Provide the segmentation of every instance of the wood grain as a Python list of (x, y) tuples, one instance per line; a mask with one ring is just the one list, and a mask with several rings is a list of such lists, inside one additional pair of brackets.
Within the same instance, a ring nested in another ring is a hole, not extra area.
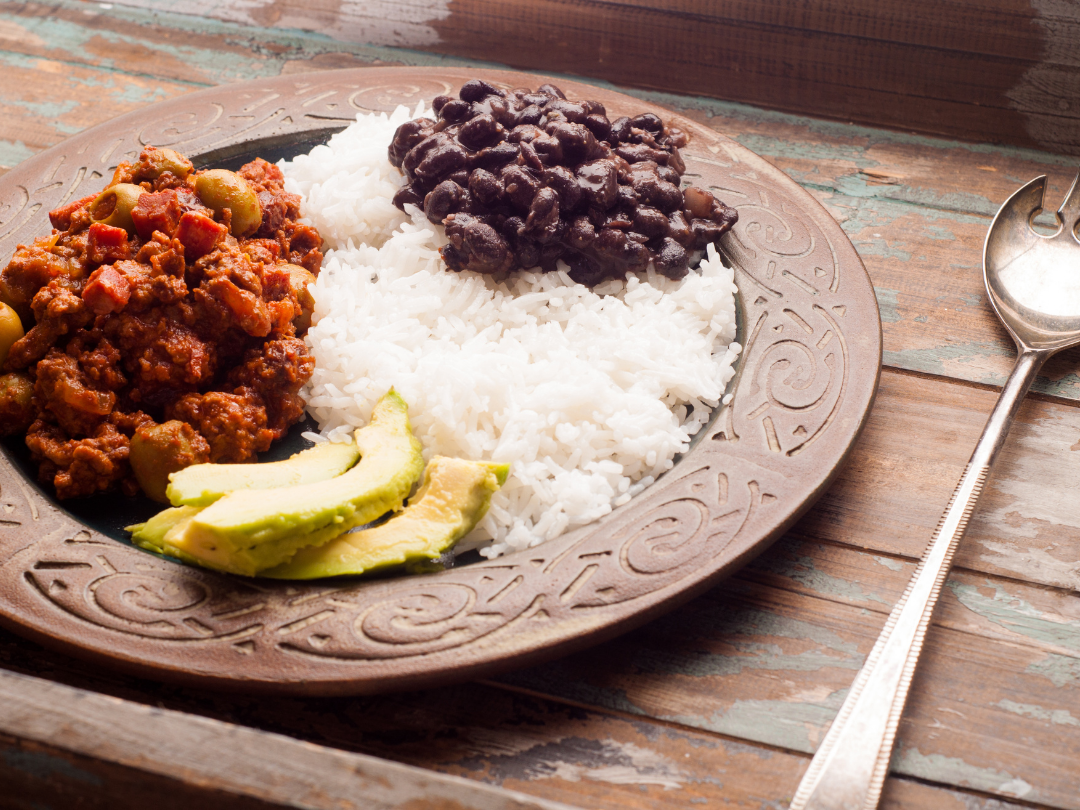
[[(11, 667), (11, 653), (18, 653), (20, 670), (39, 668), (55, 681), (74, 683), (156, 705), (157, 711), (115, 700), (105, 703), (115, 724), (134, 716), (192, 739), (168, 708), (197, 713), (224, 722), (226, 735), (236, 723), (256, 726), (330, 748), (357, 752), (525, 792), (544, 799), (604, 810), (682, 810), (696, 804), (753, 810), (787, 803), (810, 757), (711, 733), (563, 703), (493, 685), (477, 684), (366, 699), (299, 698), (268, 701), (241, 695), (220, 695), (161, 687), (90, 667), (35, 649), (0, 632), (0, 660)], [(43, 743), (39, 726), (20, 722), (6, 740), (0, 733), (0, 773), (26, 789), (24, 796), (43, 795), (55, 801), (81, 796), (88, 779), (100, 778), (94, 789), (113, 807), (134, 807), (142, 796), (168, 794), (162, 807), (216, 807), (213, 794), (162, 777), (142, 761), (143, 749), (134, 750), (134, 761), (119, 767), (100, 755), (78, 755), (65, 735)], [(1013, 810), (1019, 806), (973, 791), (895, 777), (888, 780), (883, 808), (890, 810)], [(276, 807), (281, 798), (263, 800), (222, 789), (221, 800), (226, 807)], [(18, 699), (25, 699), (28, 686), (38, 701), (44, 687), (36, 679), (18, 683)], [(127, 735), (111, 735), (104, 729), (111, 752), (129, 750)], [(88, 693), (67, 686), (83, 700)], [(200, 755), (185, 751), (189, 763)], [(190, 798), (206, 804), (182, 804)], [(211, 778), (222, 769), (211, 766)], [(58, 692), (50, 684), (49, 699)]]
[[(794, 5), (780, 2), (707, 4), (696, 0), (612, 2), (436, 0), (342, 4), (328, 0), (268, 0), (219, 3), (183, 0), (169, 5), (173, 11), (263, 26), (311, 30), (342, 41), (419, 49), (435, 53), (483, 59), (521, 69), (571, 73), (632, 86), (753, 103), (794, 112), (968, 138), (1031, 145), (1076, 154), (1080, 144), (1075, 129), (1080, 71), (1071, 46), (1080, 34), (1080, 14), (1071, 5), (1021, 2), (918, 2), (873, 6), (834, 0)], [(160, 5), (153, 0), (123, 0), (125, 5), (152, 8)]]
[(0, 670), (0, 698), (5, 708), (0, 724), (0, 772), (7, 794), (30, 806), (42, 799), (89, 807), (132, 807), (148, 800), (163, 808), (291, 807), (315, 810), (467, 810), (574, 810), (570, 807), (468, 780), (434, 774), (356, 754), (338, 751), (212, 720), (144, 706)]

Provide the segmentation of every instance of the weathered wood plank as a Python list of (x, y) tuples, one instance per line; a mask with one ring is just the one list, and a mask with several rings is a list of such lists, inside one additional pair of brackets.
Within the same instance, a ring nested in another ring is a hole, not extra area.
[[(620, 639), (587, 653), (505, 677), (504, 681), (550, 695), (798, 751), (812, 751), (818, 745), (883, 624), (885, 615), (768, 587), (735, 583)], [(893, 772), (1067, 808), (1080, 807), (1080, 776), (1073, 765), (1080, 754), (1080, 690), (1076, 689), (1079, 660), (935, 626), (929, 635), (898, 736)]]
[[(264, 0), (222, 3), (184, 0), (168, 5), (172, 11), (269, 27), (308, 29), (344, 41), (396, 46), (494, 61), (520, 68), (574, 73), (645, 88), (714, 96), (844, 120), (858, 119), (879, 125), (1076, 151), (1074, 94), (1080, 77), (1068, 46), (1075, 41), (1080, 22), (1074, 10), (1063, 6), (1033, 7), (1021, 2), (895, 4), (881, 12), (857, 4), (825, 0), (797, 6), (777, 2), (714, 5), (686, 0), (663, 3), (459, 0), (452, 4), (437, 0), (351, 4), (289, 0)], [(159, 9), (158, 0), (123, 0), (125, 5)]]
[(213, 720), (150, 707), (0, 670), (0, 701), (5, 707), (0, 719), (0, 773), (7, 797), (18, 796), (22, 806), (41, 806), (34, 801), (67, 800), (64, 806), (97, 807), (135, 807), (150, 799), (163, 808), (284, 807), (335, 810), (420, 810), (424, 808), (474, 808), (478, 810), (569, 810), (573, 808), (480, 783), (306, 743)]
[[(919, 559), (949, 499), (996, 398), (996, 392), (886, 371), (868, 423), (848, 463), (828, 492), (794, 530), (799, 537), (823, 540)], [(1030, 397), (1023, 405), (957, 553), (957, 566), (1074, 591), (1080, 590), (1080, 504), (1075, 494), (1080, 470), (1080, 408), (1049, 400)]]
[[(121, 679), (34, 648), (23, 651), (22, 668), (46, 667), (54, 679), (88, 680), (138, 700), (274, 730), (329, 748), (348, 750), (481, 781), (544, 798), (604, 810), (668, 808), (678, 810), (697, 804), (757, 810), (763, 806), (786, 806), (810, 757), (643, 719), (570, 706), (539, 697), (478, 683), (434, 691), (349, 700), (311, 698), (268, 701), (237, 695), (214, 695)], [(90, 787), (112, 806), (133, 807), (141, 797), (162, 796), (161, 807), (277, 807), (281, 804), (222, 791), (220, 805), (207, 792), (160, 778), (137, 762), (117, 766), (94, 754), (72, 754), (70, 748), (27, 740), (31, 733), (21, 730), (14, 736), (0, 737), (0, 771), (18, 796), (32, 797), (48, 781), (48, 797), (70, 806), (76, 797), (91, 802)], [(897, 810), (1010, 810), (1018, 806), (968, 791), (893, 777), (888, 780), (882, 807)], [(0, 656), (10, 655), (13, 646), (26, 645), (0, 633)], [(165, 713), (151, 710), (156, 720)]]

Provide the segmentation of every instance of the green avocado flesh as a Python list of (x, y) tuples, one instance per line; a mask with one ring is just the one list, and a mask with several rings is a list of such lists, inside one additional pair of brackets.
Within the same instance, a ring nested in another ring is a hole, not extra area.
[(249, 489), (269, 489), (313, 483), (337, 477), (352, 467), (358, 460), (360, 452), (355, 442), (339, 443), (325, 442), (306, 449), (282, 461), (257, 464), (196, 464), (171, 474), (166, 494), (173, 506), (187, 505), (200, 506), (209, 505), (231, 491)]
[(353, 527), (369, 523), (387, 512), (401, 510), (404, 500), (423, 471), (420, 443), (411, 432), (406, 403), (392, 390), (376, 404), (370, 423), (354, 433), (361, 460), (345, 473), (324, 481), (277, 488), (232, 491), (193, 515), (180, 519), (161, 543), (165, 553), (190, 558), (209, 568), (250, 576), (288, 561), (300, 547), (325, 542)]
[(144, 523), (126, 527), (132, 534), (132, 541), (135, 545), (155, 553), (177, 557), (187, 562), (199, 563), (195, 559), (176, 550), (171, 544), (171, 538), (183, 530), (193, 517), (201, 512), (204, 507), (190, 506), (181, 506), (164, 510)]
[(359, 574), (382, 568), (437, 558), (475, 527), (487, 512), (492, 494), (505, 482), (510, 466), (435, 456), (427, 466), (422, 486), (404, 510), (378, 526), (342, 535), (322, 545), (301, 548), (289, 562), (264, 572), (260, 575), (282, 579), (306, 579)]

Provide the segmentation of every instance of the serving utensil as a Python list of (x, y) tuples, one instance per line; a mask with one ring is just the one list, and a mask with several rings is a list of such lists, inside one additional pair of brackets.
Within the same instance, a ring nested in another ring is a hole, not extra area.
[(1037, 177), (1014, 193), (997, 212), (987, 235), (983, 256), (984, 281), (991, 305), (1017, 344), (1018, 358), (920, 564), (901, 599), (897, 603), (803, 779), (790, 806), (791, 810), (872, 810), (877, 806), (887, 772), (894, 739), (928, 625), (957, 547), (1022, 400), (1043, 364), (1053, 354), (1080, 341), (1080, 172), (1056, 214), (1057, 229), (1051, 234), (1037, 233), (1032, 224), (1042, 209), (1047, 176)]

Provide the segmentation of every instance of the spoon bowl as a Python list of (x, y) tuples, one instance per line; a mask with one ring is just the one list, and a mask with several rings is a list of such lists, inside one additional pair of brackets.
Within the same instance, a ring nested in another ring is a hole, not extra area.
[(1080, 238), (1077, 234), (1077, 221), (1080, 215), (1080, 174), (1056, 214), (1057, 230), (1051, 234), (1040, 234), (1033, 226), (1034, 219), (1043, 209), (1046, 175), (1033, 180), (1014, 193), (999, 210), (989, 230), (985, 244), (983, 260), (985, 284), (991, 304), (1021, 350), (1047, 350), (1054, 352), (1080, 341)]

